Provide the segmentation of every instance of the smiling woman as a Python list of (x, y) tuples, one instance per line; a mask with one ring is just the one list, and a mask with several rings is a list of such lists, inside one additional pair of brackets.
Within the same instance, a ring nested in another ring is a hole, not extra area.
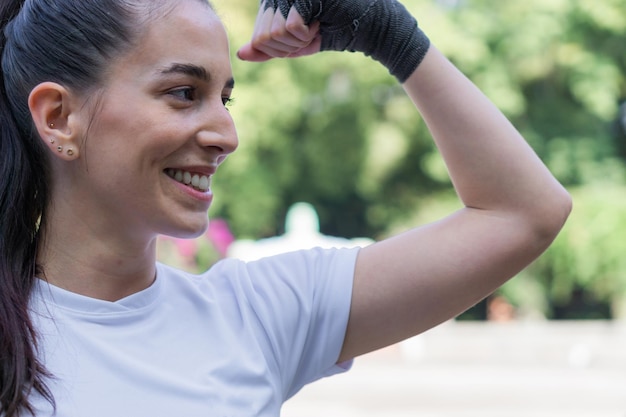
[(2, 67), (0, 89), (0, 151), (4, 159), (0, 171), (0, 416), (6, 417), (26, 415), (75, 417), (204, 415), (277, 417), (283, 402), (308, 383), (349, 368), (352, 358), (418, 334), (469, 308), (539, 256), (559, 232), (570, 210), (570, 198), (516, 131), (484, 95), (432, 46), (413, 18), (397, 0), (277, 1), (262, 3), (251, 42), (237, 51), (240, 59), (256, 61), (313, 54), (322, 50), (357, 50), (381, 62), (402, 85), (429, 126), (465, 208), (436, 223), (420, 227), (363, 249), (316, 249), (296, 251), (251, 262), (224, 259), (197, 277), (156, 262), (157, 236), (196, 237), (207, 229), (212, 177), (239, 143), (228, 107), (234, 85), (226, 31), (210, 5), (200, 0), (10, 0), (0, 4), (0, 47)]

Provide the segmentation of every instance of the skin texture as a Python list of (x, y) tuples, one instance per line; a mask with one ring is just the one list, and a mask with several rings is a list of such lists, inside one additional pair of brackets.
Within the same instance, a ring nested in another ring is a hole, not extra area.
[[(31, 92), (30, 106), (40, 134), (49, 146), (53, 160), (53, 204), (49, 211), (49, 227), (46, 231), (46, 245), (40, 256), (48, 281), (63, 288), (98, 298), (115, 300), (149, 286), (154, 278), (156, 236), (161, 233), (181, 237), (198, 236), (208, 225), (207, 211), (212, 199), (211, 193), (192, 193), (164, 173), (169, 167), (213, 175), (219, 165), (238, 145), (233, 121), (225, 105), (231, 95), (233, 82), (226, 33), (219, 19), (207, 5), (197, 1), (183, 1), (164, 16), (150, 23), (136, 47), (112, 63), (104, 87), (93, 95), (78, 96), (53, 83), (42, 84)], [(56, 152), (57, 145), (63, 146), (64, 152)]]

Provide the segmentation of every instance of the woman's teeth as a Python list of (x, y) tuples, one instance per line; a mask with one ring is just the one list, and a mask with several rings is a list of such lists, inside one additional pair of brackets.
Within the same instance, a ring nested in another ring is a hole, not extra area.
[(181, 183), (189, 186), (197, 190), (205, 192), (205, 191), (209, 190), (211, 184), (211, 180), (210, 176), (203, 175), (199, 174), (193, 174), (187, 171), (175, 169), (166, 169), (166, 174), (177, 181)]

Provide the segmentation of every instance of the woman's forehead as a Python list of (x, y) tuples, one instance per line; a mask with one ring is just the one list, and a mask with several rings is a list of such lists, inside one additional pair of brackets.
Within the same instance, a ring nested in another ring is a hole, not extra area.
[(223, 69), (230, 71), (230, 61), (228, 39), (223, 24), (219, 18), (206, 2), (199, 0), (183, 0), (178, 2), (167, 13), (148, 22), (144, 31), (140, 34), (134, 47), (120, 57), (119, 63), (123, 71), (128, 66), (135, 66), (134, 70), (155, 72), (164, 68), (170, 68), (174, 65), (211, 69), (211, 73)]

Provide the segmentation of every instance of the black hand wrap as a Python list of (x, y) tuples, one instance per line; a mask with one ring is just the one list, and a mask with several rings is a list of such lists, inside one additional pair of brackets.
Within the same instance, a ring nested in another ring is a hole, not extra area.
[(321, 50), (349, 51), (353, 52), (358, 51), (382, 63), (400, 82), (404, 82), (413, 72), (422, 61), (430, 45), (429, 39), (419, 28), (416, 20), (401, 3), (395, 0), (261, 0), (264, 7), (280, 10), (282, 15), (286, 18), (291, 7), (294, 6), (307, 25), (315, 21), (320, 21), (320, 32), (322, 39)]

